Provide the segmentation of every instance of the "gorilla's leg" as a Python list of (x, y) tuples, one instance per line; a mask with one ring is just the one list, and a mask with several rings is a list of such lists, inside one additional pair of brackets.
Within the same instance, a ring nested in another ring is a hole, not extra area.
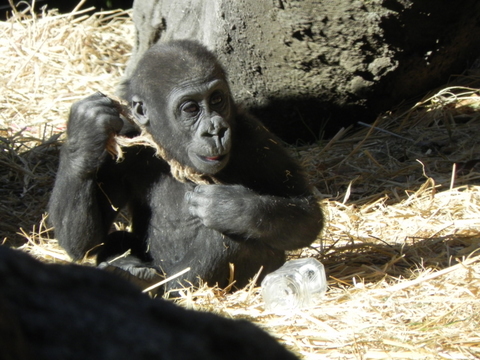
[(105, 244), (101, 247), (97, 256), (97, 263), (98, 267), (116, 274), (128, 280), (143, 289), (164, 279), (163, 272), (159, 268), (152, 265), (148, 256), (146, 249), (145, 242), (140, 239), (133, 233), (122, 231), (116, 231), (109, 235)]

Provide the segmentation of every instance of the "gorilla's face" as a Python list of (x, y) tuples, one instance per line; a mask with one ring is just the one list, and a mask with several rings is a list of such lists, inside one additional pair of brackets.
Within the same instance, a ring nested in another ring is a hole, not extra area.
[(231, 119), (232, 115), (230, 94), (228, 86), (222, 78), (207, 82), (193, 82), (177, 88), (172, 92), (169, 112), (178, 127), (178, 131), (183, 134), (184, 139), (189, 139), (183, 144), (184, 154), (188, 157), (182, 161), (186, 162), (201, 173), (214, 174), (221, 170), (228, 162), (230, 156), (232, 131)]
[(229, 160), (232, 144), (232, 134), (236, 114), (234, 101), (231, 95), (225, 73), (213, 54), (195, 42), (178, 42), (170, 44), (157, 43), (149, 49), (139, 63), (128, 85), (128, 97), (132, 101), (133, 113), (141, 124), (145, 126), (156, 142), (175, 160), (204, 174), (211, 175), (215, 174), (225, 167)]
[(209, 80), (201, 79), (191, 79), (180, 81), (169, 89), (165, 85), (155, 97), (145, 100), (133, 95), (133, 112), (139, 122), (145, 125), (157, 143), (163, 147), (169, 155), (182, 164), (195, 169), (201, 173), (211, 175), (215, 174), (225, 167), (229, 160), (232, 142), (232, 129), (235, 110), (228, 84), (223, 77), (216, 78), (211, 76)]

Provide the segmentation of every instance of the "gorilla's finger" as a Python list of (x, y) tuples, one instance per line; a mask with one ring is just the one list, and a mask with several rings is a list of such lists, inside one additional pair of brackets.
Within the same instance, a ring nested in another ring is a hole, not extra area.
[(189, 204), (191, 203), (193, 194), (193, 191), (187, 191), (184, 196), (185, 201)]
[(211, 186), (213, 185), (197, 185), (194, 190), (195, 193), (200, 194), (205, 192), (206, 187)]

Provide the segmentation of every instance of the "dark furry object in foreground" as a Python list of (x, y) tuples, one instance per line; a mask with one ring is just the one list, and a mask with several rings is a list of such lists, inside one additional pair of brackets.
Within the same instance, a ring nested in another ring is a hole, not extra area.
[(104, 360), (161, 359), (290, 359), (296, 358), (266, 333), (247, 321), (226, 319), (210, 313), (190, 311), (163, 300), (149, 298), (127, 282), (111, 274), (92, 268), (70, 265), (47, 265), (33, 259), (27, 254), (0, 246), (0, 359), (39, 360), (100, 359)]

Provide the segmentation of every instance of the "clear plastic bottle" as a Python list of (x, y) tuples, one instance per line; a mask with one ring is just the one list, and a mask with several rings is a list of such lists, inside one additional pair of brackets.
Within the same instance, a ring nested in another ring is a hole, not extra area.
[(262, 295), (265, 302), (265, 308), (270, 311), (280, 311), (309, 308), (313, 306), (319, 302), (321, 297), (325, 293), (327, 286), (324, 265), (317, 260), (312, 258), (303, 258), (286, 262), (281, 268), (267, 275), (261, 283), (262, 291)]

